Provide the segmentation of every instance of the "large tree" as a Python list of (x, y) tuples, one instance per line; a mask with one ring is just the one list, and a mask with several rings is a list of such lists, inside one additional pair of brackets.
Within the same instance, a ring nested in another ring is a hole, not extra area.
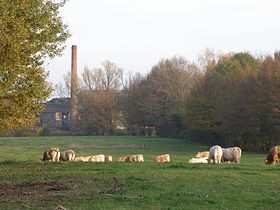
[(234, 136), (240, 128), (239, 119), (245, 116), (241, 108), (242, 103), (236, 100), (236, 97), (241, 90), (240, 88), (241, 82), (247, 79), (249, 75), (253, 75), (258, 69), (259, 61), (247, 53), (237, 53), (235, 54), (221, 55), (216, 63), (207, 68), (204, 76), (200, 82), (196, 84), (192, 90), (189, 98), (187, 101), (185, 112), (185, 118), (188, 127), (209, 134), (216, 136)]
[(79, 109), (81, 120), (80, 127), (81, 131), (89, 133), (93, 133), (102, 135), (110, 133), (112, 134), (121, 123), (122, 118), (119, 109), (119, 98), (121, 87), (122, 82), (123, 70), (117, 66), (118, 65), (109, 61), (106, 61), (102, 63), (103, 68), (98, 68), (90, 69), (86, 66), (82, 74), (82, 78), (81, 85), (79, 92)]
[(52, 58), (60, 54), (64, 48), (63, 44), (69, 36), (69, 33), (66, 26), (59, 15), (59, 9), (64, 6), (65, 0), (60, 1), (46, 0), (0, 0), (0, 121), (0, 133), (5, 133), (16, 129), (22, 126), (28, 126), (34, 124), (38, 115), (42, 109), (42, 105), (49, 95), (51, 91), (51, 86), (46, 81), (47, 73), (43, 67), (44, 60), (48, 57)]
[(279, 93), (280, 89), (280, 53), (275, 51), (274, 57), (268, 55), (261, 64), (259, 71), (246, 78), (240, 85), (238, 93), (235, 96), (232, 101), (236, 102), (227, 108), (232, 111), (225, 113), (227, 118), (230, 119), (226, 128), (231, 128), (231, 132), (229, 134), (232, 136), (239, 136), (238, 140), (240, 145), (249, 150), (268, 151), (271, 147), (271, 146), (279, 144), (280, 124), (280, 97)]
[(183, 111), (184, 104), (191, 89), (197, 79), (199, 78), (200, 74), (195, 64), (191, 63), (182, 57), (175, 56), (169, 59), (161, 59), (158, 64), (154, 66), (149, 74), (141, 80), (136, 80), (131, 85), (127, 93), (126, 118), (129, 122), (134, 122), (133, 126), (155, 127), (160, 135), (169, 136), (176, 136), (182, 127)]

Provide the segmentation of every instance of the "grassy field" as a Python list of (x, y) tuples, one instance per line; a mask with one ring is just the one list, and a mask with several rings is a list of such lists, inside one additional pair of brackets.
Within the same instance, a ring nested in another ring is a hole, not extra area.
[[(266, 166), (264, 162), (265, 154), (244, 153), (240, 164), (187, 164), (188, 160), (195, 155), (197, 151), (208, 150), (208, 147), (197, 145), (183, 140), (167, 139), (152, 137), (38, 137), (34, 138), (0, 138), (0, 209), (54, 209), (58, 204), (70, 210), (80, 209), (208, 209), (280, 209), (280, 200), (278, 196), (280, 192), (280, 165), (272, 166)], [(58, 146), (62, 150), (70, 148), (75, 150), (77, 156), (81, 156), (98, 154), (113, 155), (113, 162), (105, 163), (61, 162), (57, 163), (45, 162), (40, 161), (44, 149), (51, 146)], [(115, 162), (117, 157), (135, 153), (143, 153), (145, 159), (145, 163), (123, 163)], [(171, 163), (165, 164), (157, 164), (153, 162), (153, 157), (167, 152), (171, 155)]]

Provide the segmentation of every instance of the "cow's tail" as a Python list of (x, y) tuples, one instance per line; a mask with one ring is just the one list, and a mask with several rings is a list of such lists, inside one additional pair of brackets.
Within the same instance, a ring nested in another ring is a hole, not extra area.
[(238, 147), (238, 153), (240, 154), (238, 154), (241, 159), (242, 152), (241, 148)]

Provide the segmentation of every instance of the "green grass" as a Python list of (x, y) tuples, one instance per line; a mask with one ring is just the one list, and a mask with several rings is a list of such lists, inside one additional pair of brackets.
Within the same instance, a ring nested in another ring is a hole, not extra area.
[[(40, 137), (36, 138), (0, 138), (0, 209), (52, 209), (58, 204), (70, 210), (75, 209), (214, 209), (280, 209), (280, 200), (277, 196), (280, 192), (279, 181), (280, 165), (268, 166), (264, 164), (265, 154), (256, 154), (244, 152), (240, 164), (187, 164), (188, 160), (195, 155), (197, 151), (208, 150), (207, 147), (181, 140), (150, 137)], [(44, 162), (40, 160), (44, 149), (51, 146), (58, 146), (62, 150), (70, 148), (75, 150), (77, 156), (81, 156), (98, 154), (113, 155), (113, 163), (92, 163), (70, 162), (58, 163)], [(145, 163), (120, 163), (114, 161), (120, 156), (138, 153), (144, 154)], [(171, 159), (171, 163), (165, 164), (157, 164), (153, 162), (153, 156), (169, 152)], [(50, 182), (56, 186), (44, 185), (43, 182)], [(34, 183), (39, 184), (37, 189)]]

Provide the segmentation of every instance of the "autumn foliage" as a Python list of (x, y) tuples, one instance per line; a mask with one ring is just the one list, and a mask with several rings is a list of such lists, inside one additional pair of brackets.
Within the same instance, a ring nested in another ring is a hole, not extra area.
[(280, 119), (279, 110), (280, 94), (279, 96), (280, 86), (280, 60), (279, 53), (277, 52), (272, 56), (268, 56), (258, 60), (247, 53), (241, 53), (220, 57), (214, 67), (206, 71), (203, 78), (195, 87), (192, 91), (186, 103), (185, 110), (186, 110), (184, 118), (190, 130), (201, 137), (206, 138), (212, 136), (208, 140), (200, 139), (200, 141), (211, 143), (219, 142), (224, 145), (237, 145), (245, 149), (257, 151), (267, 151), (273, 144), (279, 144), (278, 136), (280, 129), (279, 125)]
[(0, 4), (0, 84), (0, 135), (13, 131), (21, 127), (33, 126), (37, 121), (39, 115), (43, 108), (43, 103), (47, 99), (51, 92), (51, 86), (46, 80), (48, 74), (43, 67), (46, 56), (52, 58), (61, 54), (64, 47), (63, 44), (69, 36), (69, 33), (66, 26), (59, 15), (59, 9), (64, 5), (65, 1), (37, 0), (2, 0)]
[(208, 52), (207, 56), (201, 57), (202, 63), (192, 63), (182, 57), (177, 56), (167, 59), (160, 60), (147, 75), (131, 74), (125, 83), (123, 77), (122, 70), (113, 63), (107, 61), (103, 64), (103, 68), (90, 70), (85, 67), (79, 95), (80, 105), (81, 129), (89, 133), (100, 134), (115, 134), (118, 126), (125, 128), (126, 134), (135, 135), (149, 135), (155, 132), (160, 136), (186, 138), (207, 144), (219, 144), (223, 146), (238, 146), (245, 150), (258, 151), (267, 151), (272, 145), (279, 144), (280, 124), (280, 53), (276, 52), (271, 56), (255, 57), (248, 53), (234, 53), (214, 55)]

